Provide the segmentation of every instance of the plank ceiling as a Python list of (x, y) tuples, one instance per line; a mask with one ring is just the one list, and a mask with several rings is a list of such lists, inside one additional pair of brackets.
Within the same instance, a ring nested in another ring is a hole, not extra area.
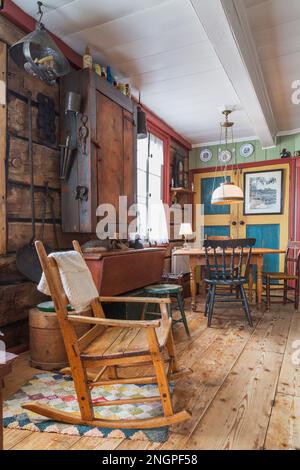
[(300, 128), (300, 105), (293, 104), (291, 99), (292, 91), (292, 82), (295, 80), (300, 80), (300, 0), (245, 0), (249, 22), (257, 49), (272, 105), (273, 110), (276, 118), (278, 127), (280, 131), (290, 131)]
[[(44, 17), (45, 26), (82, 55), (86, 45), (90, 45), (95, 60), (102, 64), (111, 64), (115, 73), (127, 78), (135, 90), (140, 89), (143, 103), (193, 144), (219, 140), (220, 107), (227, 104), (235, 105), (237, 109), (234, 115), (236, 138), (247, 138), (255, 135), (246, 112), (242, 108), (236, 93), (219, 60), (189, 0), (45, 0), (47, 6)], [(297, 67), (300, 62), (300, 48), (296, 40), (300, 30), (300, 0), (240, 0), (245, 2), (256, 43), (280, 130), (290, 130), (299, 127), (300, 109), (291, 105), (290, 95), (291, 79), (297, 79)], [(15, 4), (34, 17), (36, 12), (36, 0), (15, 0)]]

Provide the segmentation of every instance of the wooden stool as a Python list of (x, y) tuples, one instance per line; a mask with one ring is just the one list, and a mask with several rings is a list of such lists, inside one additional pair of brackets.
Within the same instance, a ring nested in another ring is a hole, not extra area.
[[(165, 297), (176, 298), (177, 303), (179, 310), (181, 314), (181, 318), (175, 321), (172, 316), (172, 309), (171, 304), (168, 304), (168, 309), (169, 315), (173, 320), (173, 325), (179, 322), (183, 322), (187, 335), (190, 336), (190, 334), (184, 308), (183, 294), (183, 290), (182, 286), (174, 284), (159, 284), (155, 285), (152, 285), (144, 288), (144, 295), (147, 297), (154, 297), (163, 298)], [(143, 311), (143, 316), (150, 314), (155, 314), (155, 312), (148, 312), (148, 304), (145, 304)], [(151, 304), (151, 301), (148, 302)]]

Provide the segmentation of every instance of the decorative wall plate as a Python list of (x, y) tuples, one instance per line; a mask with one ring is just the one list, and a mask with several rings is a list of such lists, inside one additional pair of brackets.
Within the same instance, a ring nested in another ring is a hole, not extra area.
[(254, 152), (255, 148), (253, 144), (249, 143), (247, 144), (245, 144), (241, 145), (240, 150), (240, 156), (244, 158), (247, 158), (251, 156)]
[(205, 163), (209, 162), (212, 158), (212, 151), (209, 149), (202, 149), (200, 153), (200, 160)]
[(230, 150), (224, 150), (219, 153), (219, 157), (218, 157), (220, 162), (225, 164), (229, 162), (231, 160), (232, 156), (232, 154)]

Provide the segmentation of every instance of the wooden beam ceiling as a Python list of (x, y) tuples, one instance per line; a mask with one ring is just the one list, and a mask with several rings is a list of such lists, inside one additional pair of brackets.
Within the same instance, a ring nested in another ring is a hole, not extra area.
[(250, 29), (244, 5), (238, 0), (190, 0), (198, 17), (208, 36), (222, 65), (236, 92), (244, 109), (248, 116), (254, 129), (264, 148), (276, 146), (276, 136), (278, 131), (257, 53)]

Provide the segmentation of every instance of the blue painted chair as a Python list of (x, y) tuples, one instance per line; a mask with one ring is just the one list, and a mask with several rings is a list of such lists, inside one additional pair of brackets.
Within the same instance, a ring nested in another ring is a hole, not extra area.
[[(144, 288), (144, 295), (147, 297), (165, 298), (168, 297), (176, 299), (178, 308), (181, 314), (181, 318), (174, 320), (173, 317), (171, 304), (167, 304), (168, 308), (169, 317), (173, 319), (173, 324), (180, 322), (182, 322), (185, 328), (187, 335), (190, 336), (188, 325), (185, 313), (183, 297), (183, 290), (182, 286), (175, 284), (159, 284), (155, 285), (152, 285)], [(149, 304), (145, 304), (143, 311), (143, 316), (146, 316), (147, 314), (154, 315), (160, 315), (159, 313), (148, 311), (148, 307), (151, 302), (149, 298)]]

